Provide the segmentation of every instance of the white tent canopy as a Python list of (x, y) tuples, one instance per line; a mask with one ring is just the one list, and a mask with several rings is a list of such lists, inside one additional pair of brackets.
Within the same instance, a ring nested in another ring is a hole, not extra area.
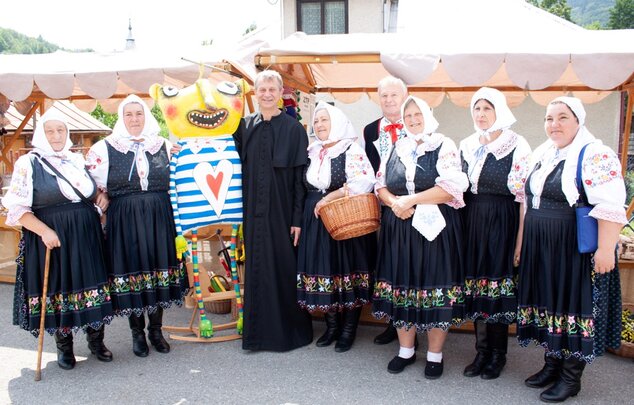
[[(375, 93), (377, 81), (388, 74), (403, 78), (413, 93), (420, 95), (433, 105), (438, 105), (447, 93), (452, 101), (460, 105), (467, 105), (473, 91), (481, 86), (491, 86), (505, 91), (511, 102), (517, 104), (529, 93), (541, 105), (555, 95), (571, 91), (588, 102), (598, 101), (612, 91), (631, 87), (634, 68), (634, 30), (598, 31), (584, 29), (530, 5), (522, 0), (497, 0), (477, 1), (459, 0), (425, 1), (402, 0), (399, 4), (398, 33), (388, 34), (308, 35), (297, 33), (268, 48), (261, 49), (255, 63), (264, 68), (271, 66), (282, 72), (289, 83), (306, 91), (329, 92), (343, 102), (355, 101), (362, 92)], [(538, 95), (536, 91), (552, 93)]]
[[(99, 53), (72, 53), (60, 51), (50, 54), (22, 55), (0, 55), (0, 93), (13, 101), (21, 101), (27, 99), (70, 99), (83, 109), (90, 111), (94, 108), (95, 100), (99, 100), (104, 106), (108, 106), (107, 99), (120, 99), (132, 93), (146, 95), (150, 86), (155, 83), (170, 84), (181, 87), (191, 84), (201, 75), (201, 66), (182, 59), (183, 57), (195, 62), (219, 67), (242, 75), (250, 82), (256, 73), (253, 63), (253, 55), (264, 42), (254, 38), (229, 47), (221, 48), (211, 46), (188, 50), (183, 49), (167, 50), (163, 53), (152, 53), (134, 50), (103, 54)], [(230, 75), (224, 73), (214, 74), (210, 68), (203, 68), (203, 76), (211, 75), (219, 80), (233, 80)]]

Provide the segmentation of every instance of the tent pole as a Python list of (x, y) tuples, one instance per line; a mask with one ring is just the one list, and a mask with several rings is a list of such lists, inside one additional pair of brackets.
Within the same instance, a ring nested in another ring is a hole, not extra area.
[(632, 116), (634, 100), (634, 91), (631, 89), (627, 89), (627, 97), (628, 99), (626, 112), (625, 123), (623, 133), (623, 139), (621, 151), (621, 156), (622, 174), (625, 175), (627, 169), (630, 134), (631, 132)]
[(2, 154), (0, 157), (5, 164), (8, 172), (13, 172), (13, 165), (7, 156), (7, 152), (8, 153), (15, 142), (21, 134), (24, 128), (29, 120), (34, 115), (38, 108), (42, 108), (43, 104), (41, 100), (36, 100), (33, 105), (25, 116), (19, 127), (17, 128), (15, 132), (8, 140), (2, 150)]

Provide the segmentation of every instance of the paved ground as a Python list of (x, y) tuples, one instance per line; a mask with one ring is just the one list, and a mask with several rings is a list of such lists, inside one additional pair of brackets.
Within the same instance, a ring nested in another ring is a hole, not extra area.
[[(510, 355), (504, 374), (498, 379), (490, 381), (462, 377), (462, 369), (473, 357), (473, 335), (450, 333), (445, 350), (445, 373), (440, 380), (430, 381), (423, 377), (425, 345), (421, 345), (417, 355), (419, 360), (399, 375), (387, 374), (386, 365), (397, 352), (397, 345), (375, 346), (371, 340), (382, 329), (374, 326), (361, 326), (353, 350), (342, 354), (336, 353), (333, 348), (316, 348), (314, 344), (288, 353), (244, 352), (239, 341), (209, 344), (198, 344), (171, 341), (172, 352), (166, 355), (153, 351), (144, 359), (135, 357), (131, 351), (131, 340), (126, 319), (116, 319), (106, 330), (106, 344), (114, 354), (114, 362), (100, 363), (88, 351), (83, 334), (76, 338), (75, 351), (78, 361), (75, 370), (65, 371), (56, 366), (54, 340), (47, 334), (44, 347), (42, 381), (34, 382), (37, 340), (26, 332), (11, 325), (12, 285), (0, 284), (0, 404), (114, 404), (195, 404), (206, 403), (237, 404), (435, 404), (446, 403), (479, 404), (495, 402), (501, 404), (537, 404), (540, 391), (524, 387), (522, 380), (540, 368), (543, 352), (539, 347), (520, 348), (513, 337), (509, 343)], [(586, 368), (581, 394), (567, 404), (634, 404), (634, 361), (607, 354)], [(190, 310), (178, 308), (166, 311), (165, 324), (180, 325), (189, 321)], [(324, 330), (323, 322), (314, 322), (315, 335), (319, 336)], [(213, 315), (218, 322), (222, 316)]]

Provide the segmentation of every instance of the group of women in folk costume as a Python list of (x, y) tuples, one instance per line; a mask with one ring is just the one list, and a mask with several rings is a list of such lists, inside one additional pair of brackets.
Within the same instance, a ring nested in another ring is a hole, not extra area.
[[(86, 163), (81, 154), (69, 151), (72, 145), (68, 125), (60, 114), (52, 109), (43, 114), (35, 127), (32, 144), (35, 149), (17, 160), (8, 193), (1, 202), (8, 209), (7, 224), (22, 225), (24, 230), (19, 252), (14, 303), (14, 323), (36, 335), (40, 334), (39, 321), (41, 311), (45, 311), (45, 330), (55, 336), (58, 364), (62, 369), (72, 369), (76, 362), (73, 349), (73, 332), (85, 330), (90, 351), (101, 361), (112, 361), (112, 354), (104, 345), (104, 325), (110, 323), (114, 315), (129, 316), (133, 337), (133, 352), (139, 356), (147, 356), (148, 349), (143, 328), (143, 313), (147, 311), (149, 319), (148, 336), (158, 352), (168, 353), (170, 348), (161, 333), (162, 308), (181, 303), (185, 292), (184, 275), (176, 260), (174, 243), (175, 231), (167, 192), (169, 181), (169, 143), (158, 135), (158, 124), (143, 101), (135, 96), (129, 96), (119, 106), (119, 117), (112, 134), (92, 147)], [(46, 249), (51, 249), (47, 297), (41, 297)], [(103, 230), (100, 217), (105, 211), (108, 215)]]
[[(545, 402), (560, 402), (579, 393), (584, 365), (620, 342), (620, 288), (615, 248), (621, 226), (627, 222), (624, 209), (625, 189), (617, 155), (593, 136), (585, 126), (586, 113), (580, 99), (559, 96), (547, 106), (544, 126), (548, 139), (532, 153), (525, 139), (510, 129), (516, 120), (500, 91), (484, 87), (474, 94), (470, 106), (475, 132), (457, 145), (439, 132), (431, 108), (421, 99), (407, 96), (400, 108), (404, 136), (394, 138), (381, 158), (376, 173), (343, 111), (324, 102), (317, 105), (312, 122), (316, 140), (301, 154), (293, 146), (293, 159), (284, 161), (295, 188), (301, 172), (306, 193), (301, 219), (292, 199), (291, 246), (298, 242), (297, 305), (305, 310), (325, 313), (326, 331), (316, 342), (321, 348), (335, 343), (335, 351), (349, 351), (355, 338), (361, 307), (371, 301), (374, 316), (389, 319), (396, 328), (400, 347), (386, 369), (397, 374), (416, 361), (416, 332), (427, 332), (428, 346), (424, 376), (432, 380), (443, 374), (443, 348), (449, 327), (474, 320), (476, 357), (462, 372), (466, 377), (498, 378), (506, 363), (509, 324), (516, 323), (520, 344), (535, 342), (545, 348), (544, 368), (524, 381), (528, 387), (546, 388), (539, 397)], [(168, 197), (170, 143), (158, 136), (158, 125), (140, 98), (131, 95), (121, 105), (113, 134), (91, 147), (87, 164), (80, 155), (71, 153), (68, 126), (52, 109), (41, 117), (33, 136), (34, 150), (17, 160), (10, 188), (2, 202), (8, 209), (7, 224), (24, 226), (15, 286), (14, 323), (38, 335), (40, 312), (45, 311), (45, 330), (55, 335), (60, 368), (74, 368), (73, 331), (86, 330), (89, 350), (104, 362), (113, 358), (104, 344), (104, 327), (116, 314), (129, 316), (135, 355), (148, 356), (144, 313), (149, 314), (148, 339), (158, 352), (171, 350), (161, 333), (162, 309), (181, 302), (185, 290), (184, 275), (176, 260), (172, 215)], [(380, 232), (337, 242), (329, 235), (319, 217), (321, 207), (337, 198), (374, 191), (384, 207)], [(247, 121), (245, 136), (236, 138), (243, 159), (256, 169), (261, 157), (276, 167), (276, 160), (253, 151), (258, 131), (276, 141), (279, 114), (271, 113), (282, 88), (279, 76), (261, 76), (258, 97), (266, 116), (255, 115)], [(583, 203), (593, 206), (589, 215), (598, 221), (597, 247), (590, 252), (579, 252), (575, 207)], [(46, 249), (51, 249), (49, 291), (44, 301), (40, 295)], [(265, 342), (272, 350), (287, 350), (307, 343), (311, 330), (307, 326), (300, 339), (276, 349), (275, 342)], [(257, 337), (244, 347), (253, 350), (266, 349)], [(259, 218), (255, 195), (250, 195), (254, 218)], [(99, 215), (106, 209), (105, 242)], [(254, 177), (248, 187), (258, 188), (260, 177)]]
[[(544, 125), (548, 140), (533, 153), (525, 139), (510, 128), (515, 121), (502, 92), (484, 87), (474, 94), (470, 106), (475, 132), (456, 146), (450, 139), (436, 132), (438, 125), (427, 103), (414, 97), (406, 98), (400, 110), (405, 137), (395, 139), (389, 152), (380, 162), (374, 189), (384, 207), (374, 273), (371, 267), (375, 260), (361, 246), (371, 241), (366, 237), (334, 242), (316, 218), (321, 205), (342, 196), (342, 183), (361, 185), (353, 194), (369, 192), (367, 156), (356, 151), (355, 134), (334, 122), (347, 122), (341, 111), (329, 105), (317, 106), (313, 121), (316, 140), (310, 147), (306, 179), (309, 190), (303, 224), (306, 237), (301, 240), (298, 271), (298, 302), (302, 307), (325, 312), (326, 331), (317, 341), (317, 346), (328, 346), (343, 333), (337, 315), (367, 299), (365, 271), (372, 284), (373, 315), (387, 318), (396, 326), (400, 349), (386, 369), (397, 374), (416, 361), (415, 333), (426, 331), (429, 339), (424, 377), (436, 379), (443, 373), (443, 345), (448, 327), (474, 320), (476, 357), (463, 371), (464, 376), (498, 379), (506, 363), (509, 325), (517, 323), (518, 339), (523, 346), (532, 341), (545, 347), (545, 367), (524, 381), (528, 387), (548, 388), (539, 395), (544, 402), (560, 402), (579, 393), (583, 367), (610, 347), (619, 346), (620, 290), (615, 248), (621, 226), (626, 223), (624, 207), (625, 191), (618, 157), (586, 130), (584, 105), (576, 98), (560, 96), (548, 105)], [(583, 199), (594, 207), (589, 215), (598, 220), (598, 248), (590, 253), (578, 253), (574, 206)], [(577, 160), (582, 147), (587, 145), (580, 166), (581, 178), (576, 179)], [(354, 154), (359, 165), (356, 170), (347, 165)], [(322, 120), (330, 120), (327, 130)]]

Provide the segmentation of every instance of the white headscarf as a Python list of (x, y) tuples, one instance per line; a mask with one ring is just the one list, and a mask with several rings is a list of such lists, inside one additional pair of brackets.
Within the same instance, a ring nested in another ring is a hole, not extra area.
[(474, 127), (476, 132), (481, 135), (486, 136), (498, 130), (508, 128), (517, 121), (507, 104), (506, 99), (503, 93), (496, 89), (485, 87), (481, 87), (472, 97), (470, 105), (470, 110), (473, 118), (473, 112), (475, 104), (482, 98), (492, 104), (495, 110), (496, 120), (489, 129), (483, 130), (478, 127), (474, 120)]
[[(145, 151), (153, 155), (160, 149), (165, 141), (163, 138), (159, 137), (160, 127), (157, 121), (144, 101), (136, 95), (131, 94), (124, 99), (120, 104), (118, 108), (118, 119), (111, 134), (106, 139), (116, 150), (124, 154), (128, 153), (131, 149), (136, 153), (130, 171), (130, 175), (135, 167), (140, 180), (141, 189), (146, 191), (148, 186), (149, 164)], [(128, 131), (125, 125), (124, 118), (124, 107), (131, 103), (135, 103), (139, 104), (143, 107), (145, 120), (143, 129), (139, 135), (133, 137)]]
[[(36, 125), (31, 143), (34, 148), (34, 152), (37, 152), (40, 156), (49, 157), (55, 156), (58, 157), (66, 157), (72, 144), (70, 137), (70, 132), (64, 115), (55, 108), (49, 108), (40, 118)], [(54, 151), (46, 137), (44, 126), (44, 124), (49, 121), (58, 121), (64, 124), (66, 128), (66, 141), (62, 150), (58, 152)]]
[[(66, 116), (58, 110), (54, 108), (49, 108), (40, 118), (36, 125), (31, 143), (34, 149), (33, 151), (50, 162), (58, 169), (62, 163), (70, 163), (79, 170), (83, 171), (85, 166), (85, 162), (81, 154), (69, 152), (72, 145), (68, 123), (66, 121)], [(46, 137), (44, 124), (49, 121), (58, 121), (63, 123), (66, 128), (66, 141), (62, 150), (58, 152), (54, 151)], [(45, 170), (52, 173), (49, 168), (44, 165)]]
[(307, 179), (310, 184), (321, 190), (325, 190), (330, 186), (331, 172), (331, 160), (336, 157), (345, 152), (358, 136), (355, 131), (350, 121), (341, 110), (325, 102), (320, 101), (314, 111), (313, 122), (318, 111), (325, 110), (329, 113), (331, 128), (327, 139), (323, 141), (318, 139), (311, 143), (308, 148), (308, 155), (311, 161), (310, 165), (307, 171)]
[[(142, 99), (132, 93), (124, 99), (120, 104), (118, 108), (118, 119), (113, 129), (112, 134), (108, 137), (118, 138), (126, 140), (130, 143), (137, 141), (135, 140), (143, 139), (145, 144), (149, 145), (155, 142), (160, 131), (160, 127), (147, 105)], [(141, 105), (144, 111), (145, 121), (142, 132), (138, 135), (133, 137), (128, 131), (125, 125), (124, 118), (124, 107), (132, 103), (136, 103)]]
[(404, 102), (401, 107), (401, 117), (403, 117), (406, 106), (408, 106), (410, 102), (415, 102), (418, 107), (421, 111), (423, 115), (424, 123), (424, 128), (421, 134), (414, 134), (410, 132), (404, 123), (404, 129), (408, 137), (412, 137), (416, 140), (422, 140), (424, 135), (429, 135), (435, 133), (439, 125), (438, 121), (435, 118), (431, 109), (427, 103), (423, 100), (413, 96), (408, 96)]
[[(578, 98), (563, 96), (554, 99), (548, 105), (559, 102), (566, 104), (577, 117), (579, 124), (578, 130), (574, 138), (568, 148), (562, 173), (562, 189), (570, 206), (574, 206), (580, 196), (575, 182), (578, 159), (581, 150), (586, 144), (593, 143), (600, 145), (602, 144), (585, 126), (586, 113), (582, 103)], [(554, 143), (549, 139), (538, 147), (533, 154), (531, 166), (531, 172), (537, 163), (541, 161), (545, 154), (552, 153), (554, 149), (557, 149)], [(540, 184), (537, 190), (531, 190), (540, 195), (544, 184)], [(533, 188), (533, 182), (531, 182), (531, 188)]]
[[(73, 153), (69, 151), (72, 145), (68, 123), (66, 121), (66, 116), (54, 108), (51, 108), (42, 115), (37, 123), (31, 144), (34, 148), (33, 152), (41, 156), (37, 159), (44, 159), (52, 164), (68, 181), (72, 181), (75, 187), (86, 197), (90, 196), (94, 190), (93, 183), (85, 168), (85, 161), (83, 157), (80, 153)], [(48, 141), (45, 133), (44, 124), (49, 121), (60, 121), (66, 126), (66, 141), (62, 151), (55, 152)], [(67, 181), (60, 179), (46, 164), (42, 163), (43, 169), (57, 178), (57, 182), (60, 190), (68, 199), (75, 201), (79, 200), (80, 198)]]

